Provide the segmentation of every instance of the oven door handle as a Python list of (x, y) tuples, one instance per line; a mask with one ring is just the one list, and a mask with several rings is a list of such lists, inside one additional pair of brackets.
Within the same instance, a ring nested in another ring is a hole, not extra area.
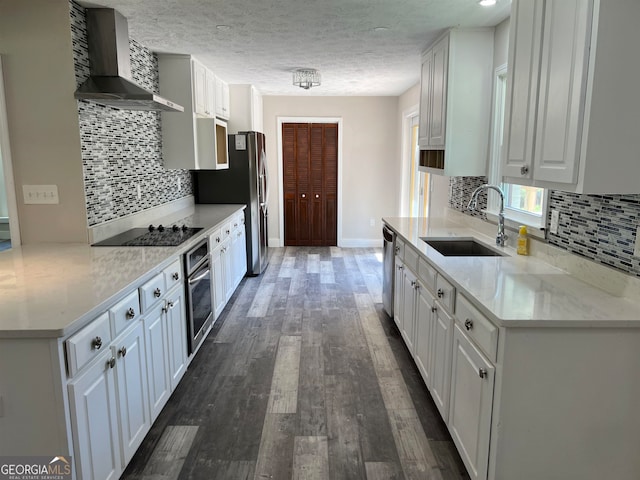
[(195, 277), (191, 278), (189, 278), (188, 283), (190, 285), (199, 281), (211, 273), (208, 267), (205, 272)]

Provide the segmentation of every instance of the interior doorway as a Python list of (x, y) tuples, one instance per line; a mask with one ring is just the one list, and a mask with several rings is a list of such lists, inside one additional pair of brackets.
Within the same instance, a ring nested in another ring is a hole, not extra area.
[(282, 196), (285, 246), (337, 246), (338, 236), (338, 123), (288, 123), (281, 124), (282, 152)]

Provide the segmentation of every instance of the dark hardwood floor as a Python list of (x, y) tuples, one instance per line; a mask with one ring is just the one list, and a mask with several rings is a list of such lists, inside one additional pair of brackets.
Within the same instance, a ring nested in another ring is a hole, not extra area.
[(122, 477), (126, 479), (370, 479), (468, 479), (464, 466), (392, 319), (383, 311), (381, 300), (381, 249), (341, 249), (333, 247), (289, 247), (271, 250), (270, 265), (262, 276), (244, 279)]

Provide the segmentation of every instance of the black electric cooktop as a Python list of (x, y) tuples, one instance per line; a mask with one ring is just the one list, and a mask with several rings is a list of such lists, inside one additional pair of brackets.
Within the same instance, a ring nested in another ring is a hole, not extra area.
[(177, 246), (190, 238), (203, 229), (198, 227), (188, 227), (184, 225), (180, 226), (174, 225), (170, 227), (164, 227), (160, 225), (157, 227), (151, 225), (147, 228), (134, 228), (115, 236), (93, 244), (91, 246)]

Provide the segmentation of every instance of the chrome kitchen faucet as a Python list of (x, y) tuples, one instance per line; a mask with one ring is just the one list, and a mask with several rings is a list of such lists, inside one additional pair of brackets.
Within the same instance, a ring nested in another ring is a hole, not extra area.
[(483, 190), (488, 190), (490, 189), (496, 191), (500, 196), (500, 211), (498, 215), (498, 230), (496, 238), (496, 245), (504, 247), (508, 237), (504, 231), (504, 193), (498, 186), (487, 184), (483, 184), (475, 189), (467, 206), (467, 209), (474, 211), (477, 207), (478, 195)]

